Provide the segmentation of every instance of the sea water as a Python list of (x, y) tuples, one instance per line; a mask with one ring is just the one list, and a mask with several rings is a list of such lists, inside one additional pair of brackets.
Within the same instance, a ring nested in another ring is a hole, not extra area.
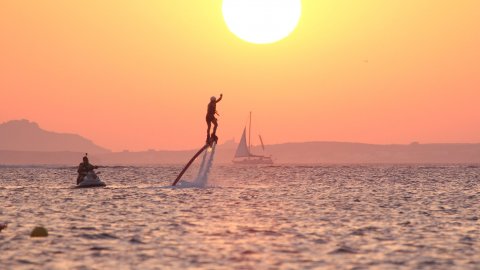
[[(8, 222), (8, 227), (0, 233), (0, 269), (254, 269), (480, 269), (480, 167), (463, 165), (432, 166), (420, 165), (310, 165), (238, 166), (213, 164), (206, 187), (178, 188), (169, 187), (183, 165), (147, 167), (109, 167), (100, 169), (99, 177), (109, 185), (105, 188), (75, 189), (76, 169), (65, 167), (0, 168), (0, 223)], [(44, 226), (50, 234), (44, 238), (30, 238), (29, 234), (35, 226)], [(199, 170), (192, 169), (184, 178), (194, 180)]]

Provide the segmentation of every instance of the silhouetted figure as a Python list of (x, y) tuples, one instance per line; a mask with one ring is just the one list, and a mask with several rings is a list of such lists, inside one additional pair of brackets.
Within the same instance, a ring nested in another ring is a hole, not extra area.
[(84, 177), (89, 173), (87, 172), (93, 171), (93, 170), (98, 168), (98, 166), (95, 166), (89, 163), (89, 160), (86, 153), (86, 155), (83, 158), (83, 162), (79, 164), (78, 171), (77, 169), (78, 174), (77, 181), (77, 185), (81, 183), (82, 182)]
[[(217, 101), (216, 96), (212, 96), (208, 105), (207, 113), (206, 117), (207, 127), (207, 136), (206, 143), (208, 144), (212, 144), (211, 139), (216, 140), (216, 131), (218, 126), (217, 119), (214, 114), (218, 115), (217, 111), (216, 110), (216, 103), (220, 102), (222, 100), (223, 94), (220, 94), (220, 96)], [(210, 130), (212, 122), (214, 126), (212, 134), (210, 134)]]

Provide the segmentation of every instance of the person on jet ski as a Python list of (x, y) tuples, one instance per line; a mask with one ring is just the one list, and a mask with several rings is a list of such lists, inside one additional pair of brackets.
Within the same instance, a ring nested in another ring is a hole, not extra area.
[(77, 169), (78, 174), (77, 181), (77, 185), (81, 183), (82, 182), (84, 177), (89, 173), (87, 172), (93, 171), (93, 170), (98, 168), (98, 166), (95, 166), (89, 163), (89, 160), (86, 153), (86, 155), (83, 158), (83, 162), (79, 164), (78, 171)]
[[(220, 102), (222, 100), (223, 94), (220, 94), (220, 96), (217, 100), (215, 96), (211, 96), (210, 102), (208, 106), (206, 117), (207, 127), (207, 137), (206, 142), (207, 144), (211, 144), (211, 138), (214, 139), (216, 138), (216, 131), (218, 126), (217, 119), (214, 114), (219, 115), (217, 111), (216, 110), (216, 103)], [(210, 130), (212, 122), (214, 126), (212, 134), (210, 136)]]

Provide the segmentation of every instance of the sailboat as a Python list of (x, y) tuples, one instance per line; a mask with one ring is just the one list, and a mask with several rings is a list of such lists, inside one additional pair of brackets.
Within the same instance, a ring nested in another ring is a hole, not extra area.
[[(251, 164), (255, 165), (258, 164), (273, 164), (273, 160), (272, 160), (271, 156), (255, 155), (251, 153), (251, 113), (250, 111), (249, 130), (249, 142), (247, 146), (246, 131), (246, 126), (244, 129), (238, 146), (233, 160), (231, 161), (236, 164)], [(264, 144), (261, 136), (259, 134), (259, 137), (263, 150), (265, 150)]]

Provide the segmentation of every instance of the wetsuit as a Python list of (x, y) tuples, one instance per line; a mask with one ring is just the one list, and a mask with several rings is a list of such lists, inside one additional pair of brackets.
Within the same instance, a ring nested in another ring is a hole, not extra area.
[[(215, 137), (217, 128), (218, 126), (217, 119), (215, 116), (216, 112), (217, 114), (216, 107), (216, 103), (220, 102), (222, 98), (222, 96), (221, 95), (219, 99), (215, 101), (211, 101), (208, 105), (206, 118), (207, 126), (207, 143), (210, 143), (210, 139), (211, 137)], [(210, 130), (212, 122), (214, 126), (212, 134), (210, 136)]]

